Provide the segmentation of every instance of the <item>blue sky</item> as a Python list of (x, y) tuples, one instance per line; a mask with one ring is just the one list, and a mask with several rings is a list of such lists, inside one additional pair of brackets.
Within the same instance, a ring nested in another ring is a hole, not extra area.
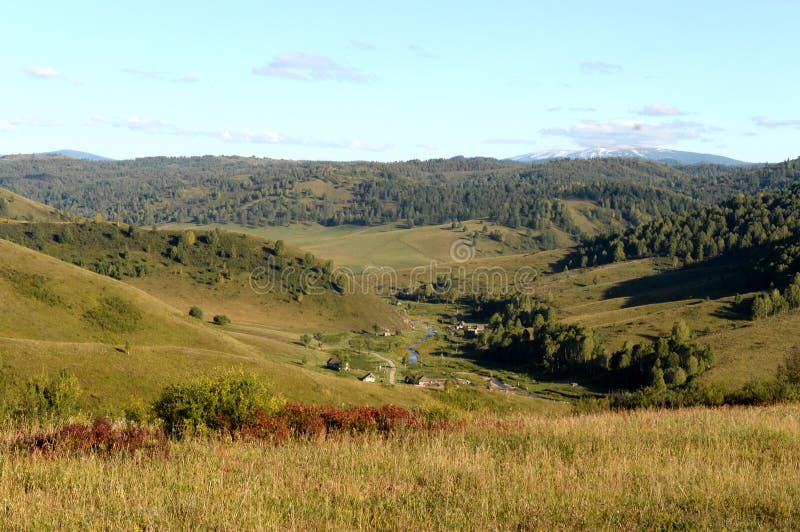
[(220, 2), (209, 8), (198, 2), (10, 2), (3, 8), (3, 30), (0, 34), (0, 153), (25, 153), (71, 148), (119, 158), (153, 155), (235, 154), (297, 159), (382, 160), (482, 155), (500, 157), (553, 148), (642, 145), (715, 153), (753, 162), (774, 161), (800, 156), (800, 47), (796, 38), (800, 1), (655, 2), (622, 1), (434, 2), (393, 2)]

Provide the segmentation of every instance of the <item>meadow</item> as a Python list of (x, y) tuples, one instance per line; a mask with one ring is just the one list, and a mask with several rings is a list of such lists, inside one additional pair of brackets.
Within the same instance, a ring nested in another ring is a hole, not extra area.
[(179, 529), (299, 529), (303, 530), (384, 529), (462, 530), (467, 529), (707, 529), (793, 529), (800, 511), (800, 406), (783, 405), (769, 407), (643, 411), (589, 415), (474, 417), (461, 428), (385, 437), (377, 434), (294, 440), (278, 445), (218, 438), (169, 441), (166, 455), (140, 456), (83, 454), (52, 457), (15, 449), (9, 445), (19, 434), (10, 428), (3, 431), (0, 452), (0, 513), (6, 528)]

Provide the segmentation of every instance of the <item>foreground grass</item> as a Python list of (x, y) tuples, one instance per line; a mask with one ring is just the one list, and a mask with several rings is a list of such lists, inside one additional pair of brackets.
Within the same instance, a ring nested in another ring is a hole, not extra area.
[(149, 458), (45, 457), (4, 449), (0, 461), (0, 517), (8, 528), (171, 528), (414, 529), (490, 529), (659, 527), (664, 528), (790, 528), (797, 522), (800, 492), (800, 406), (779, 406), (766, 408), (635, 412), (581, 417), (507, 419), (501, 422), (473, 421), (463, 430), (393, 438), (355, 437), (263, 447), (255, 444), (197, 440), (171, 444), (170, 456)]

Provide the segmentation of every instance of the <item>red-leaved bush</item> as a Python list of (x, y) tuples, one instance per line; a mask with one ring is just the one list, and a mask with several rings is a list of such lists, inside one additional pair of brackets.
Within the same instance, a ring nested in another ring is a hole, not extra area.
[(168, 447), (167, 439), (163, 431), (159, 429), (130, 425), (120, 428), (113, 425), (106, 419), (101, 418), (94, 421), (91, 425), (80, 423), (70, 423), (52, 432), (46, 432), (20, 436), (15, 443), (17, 448), (24, 448), (32, 453), (69, 455), (98, 454), (109, 456), (122, 453), (132, 455), (138, 454), (161, 455), (166, 454)]
[(424, 428), (439, 428), (440, 423), (430, 423), (409, 410), (392, 405), (385, 405), (377, 408), (364, 406), (342, 409), (328, 406), (322, 407), (293, 403), (289, 403), (279, 412), (272, 416), (259, 415), (240, 431), (240, 435), (246, 439), (270, 440), (276, 442), (284, 441), (292, 437), (306, 439), (318, 439), (326, 436), (371, 433), (385, 435)]

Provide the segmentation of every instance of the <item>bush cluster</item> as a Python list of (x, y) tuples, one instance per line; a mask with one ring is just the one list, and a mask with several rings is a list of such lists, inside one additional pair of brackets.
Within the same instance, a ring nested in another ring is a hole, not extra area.
[(134, 454), (161, 455), (166, 454), (168, 447), (165, 433), (158, 429), (129, 424), (123, 427), (116, 427), (106, 419), (96, 419), (92, 424), (71, 423), (53, 431), (20, 436), (14, 443), (15, 448), (25, 449), (32, 453), (71, 455), (99, 454), (109, 456), (119, 454), (136, 455)]
[(257, 415), (271, 415), (279, 411), (284, 403), (283, 399), (269, 390), (264, 381), (254, 376), (240, 372), (225, 373), (215, 378), (202, 378), (187, 383), (168, 386), (154, 404), (153, 409), (156, 416), (163, 421), (166, 434), (180, 438), (186, 435), (214, 432), (223, 432), (234, 433), (256, 419)]

